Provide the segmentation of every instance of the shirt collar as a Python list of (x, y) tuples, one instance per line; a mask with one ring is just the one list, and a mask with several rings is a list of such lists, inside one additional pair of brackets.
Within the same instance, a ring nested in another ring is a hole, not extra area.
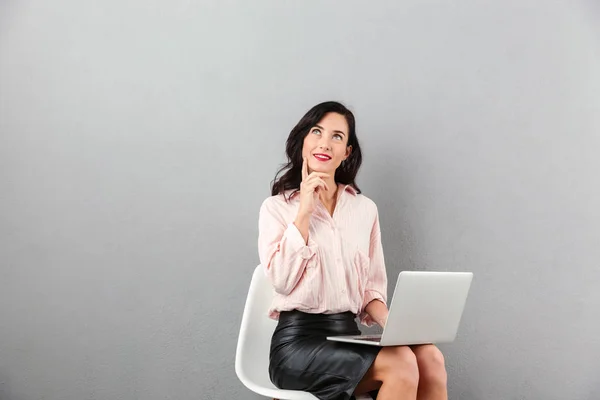
[[(338, 188), (354, 196), (357, 196), (357, 192), (355, 188), (351, 185), (338, 183)], [(298, 194), (299, 196), (300, 191), (299, 190), (294, 192), (290, 198), (291, 199), (295, 198)]]
[(351, 185), (349, 185), (339, 184), (338, 186), (342, 188), (345, 191), (349, 193), (354, 196), (358, 196), (356, 195), (358, 194), (355, 188)]

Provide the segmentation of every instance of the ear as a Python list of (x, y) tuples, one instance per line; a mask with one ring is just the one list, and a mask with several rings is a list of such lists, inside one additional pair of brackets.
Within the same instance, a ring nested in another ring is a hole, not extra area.
[(350, 155), (352, 151), (352, 146), (350, 145), (348, 146), (347, 146), (346, 150), (345, 159), (347, 159)]

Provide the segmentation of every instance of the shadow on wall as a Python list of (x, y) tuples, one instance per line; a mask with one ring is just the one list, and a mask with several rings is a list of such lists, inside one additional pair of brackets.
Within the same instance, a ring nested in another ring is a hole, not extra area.
[(0, 376), (0, 400), (30, 400), (10, 392), (10, 387), (8, 380), (8, 377), (4, 376)]
[[(426, 267), (422, 256), (426, 248), (426, 244), (420, 234), (423, 228), (419, 226), (419, 215), (414, 212), (418, 207), (415, 194), (417, 186), (414, 173), (415, 165), (411, 160), (411, 156), (396, 148), (392, 152), (388, 149), (378, 152), (378, 158), (366, 161), (372, 164), (372, 175), (377, 177), (377, 184), (371, 184), (366, 195), (372, 198), (378, 206), (389, 284), (392, 286), (401, 270), (422, 270)], [(393, 292), (393, 285), (390, 289), (390, 296)]]
[[(17, 12), (17, 9), (16, 9), (18, 2), (3, 1), (5, 2), (0, 2), (0, 39), (6, 37), (5, 33), (7, 33), (12, 27), (11, 23), (19, 20), (13, 17)], [(4, 400), (4, 397), (0, 397), (0, 400)], [(2, 393), (0, 390), (0, 396)]]
[[(422, 199), (427, 199), (428, 188), (432, 187), (432, 182), (428, 180), (428, 174), (422, 160), (417, 160), (408, 148), (401, 149), (396, 147), (393, 148), (377, 149), (377, 158), (367, 159), (371, 176), (376, 176), (376, 183), (365, 184), (365, 194), (372, 198), (378, 205), (382, 230), (382, 238), (388, 275), (388, 285), (389, 303), (393, 296), (394, 285), (401, 270), (429, 270), (444, 269), (445, 266), (428, 265), (428, 250), (433, 244), (427, 242), (425, 220), (428, 205), (423, 203)], [(448, 373), (450, 380), (449, 386), (450, 398), (459, 398), (465, 400), (480, 400), (477, 382), (471, 382), (464, 370), (463, 359), (475, 356), (468, 345), (466, 347), (449, 344), (439, 346), (446, 357)]]
[[(392, 301), (395, 282), (401, 270), (422, 270), (419, 245), (420, 241), (416, 239), (415, 228), (406, 212), (412, 208), (411, 199), (414, 189), (414, 182), (411, 178), (411, 170), (410, 159), (394, 149), (393, 153), (388, 150), (377, 149), (376, 152), (377, 156), (367, 155), (363, 165), (368, 165), (370, 176), (375, 177), (374, 181), (367, 181), (359, 176), (358, 184), (364, 194), (377, 203), (388, 279), (388, 304)], [(381, 333), (381, 327), (361, 328), (365, 334)]]

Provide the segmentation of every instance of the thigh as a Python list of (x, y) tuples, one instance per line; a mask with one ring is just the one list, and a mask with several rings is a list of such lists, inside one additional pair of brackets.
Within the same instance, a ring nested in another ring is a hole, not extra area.
[(390, 347), (385, 347), (380, 351), (372, 365), (359, 383), (355, 391), (356, 394), (364, 394), (379, 389), (386, 377), (407, 374), (414, 374), (417, 370), (416, 358), (411, 348), (407, 346), (394, 346)]
[(444, 365), (444, 357), (442, 353), (436, 345), (431, 344), (421, 345), (410, 346), (416, 356), (419, 367), (433, 365), (433, 366), (440, 365)]
[[(355, 390), (361, 379), (380, 351), (378, 347), (330, 341), (323, 338), (312, 338), (299, 340), (272, 354), (269, 369), (271, 380), (276, 386), (283, 389), (302, 390), (322, 395), (322, 398), (329, 398), (330, 392), (337, 392), (349, 390)], [(372, 390), (370, 385), (367, 391)]]
[(374, 366), (372, 365), (367, 372), (363, 377), (357, 386), (354, 392), (355, 395), (360, 395), (379, 390), (383, 382), (378, 380), (375, 377)]

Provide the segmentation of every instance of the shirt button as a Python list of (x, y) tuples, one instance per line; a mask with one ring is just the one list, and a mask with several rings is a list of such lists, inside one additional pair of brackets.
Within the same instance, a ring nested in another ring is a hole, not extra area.
[(344, 294), (347, 292), (344, 290), (342, 290), (341, 293)]

